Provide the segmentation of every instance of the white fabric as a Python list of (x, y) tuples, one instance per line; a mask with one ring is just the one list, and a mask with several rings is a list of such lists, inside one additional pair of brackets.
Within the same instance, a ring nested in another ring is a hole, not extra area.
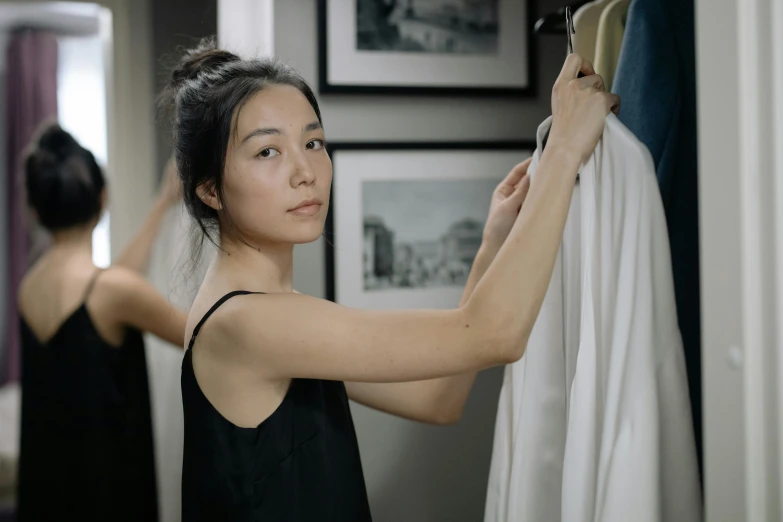
[(0, 388), (0, 508), (4, 507), (12, 502), (16, 483), (16, 474), (19, 452), (19, 440), (21, 393), (18, 383), (12, 382)]
[[(595, 152), (581, 169), (553, 276), (523, 359), (506, 368), (499, 403), (484, 522), (686, 522), (702, 520), (701, 497), (681, 338), (677, 325), (667, 230), (651, 157), (647, 149), (611, 114)], [(534, 177), (540, 157), (541, 141), (552, 120), (548, 120), (538, 129), (538, 145), (530, 171)]]
[[(181, 347), (175, 347), (150, 334), (146, 334), (145, 339), (152, 408), (154, 442), (160, 522), (177, 522), (181, 520), (181, 483), (184, 423), (180, 385), (181, 365), (184, 352)], [(185, 311), (189, 309), (204, 275), (212, 250), (207, 248), (202, 261), (193, 274), (189, 274), (188, 257), (189, 252), (188, 235), (190, 220), (182, 205), (168, 214), (156, 241), (150, 264), (150, 280), (163, 295)]]
[(18, 459), (19, 449), (20, 410), (21, 406), (21, 391), (18, 383), (11, 382), (0, 388), (0, 457), (4, 457)]

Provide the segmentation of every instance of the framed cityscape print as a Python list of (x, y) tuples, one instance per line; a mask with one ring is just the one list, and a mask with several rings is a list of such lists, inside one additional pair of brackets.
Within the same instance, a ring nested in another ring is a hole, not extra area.
[(319, 75), (320, 93), (495, 95), (531, 96), (535, 94), (534, 85), (533, 0), (319, 0)]
[(327, 298), (344, 305), (367, 309), (446, 308), (457, 307), (474, 258), (481, 244), (483, 228), (493, 190), (513, 166), (532, 155), (535, 144), (520, 142), (494, 144), (478, 143), (339, 144), (330, 146), (334, 172), (330, 210), (326, 225), (326, 282)]

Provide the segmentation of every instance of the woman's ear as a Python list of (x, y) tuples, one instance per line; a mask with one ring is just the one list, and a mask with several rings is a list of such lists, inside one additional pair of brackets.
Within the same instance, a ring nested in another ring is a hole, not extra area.
[(202, 202), (211, 208), (217, 211), (222, 210), (222, 205), (216, 192), (214, 184), (203, 183), (196, 188), (197, 195)]

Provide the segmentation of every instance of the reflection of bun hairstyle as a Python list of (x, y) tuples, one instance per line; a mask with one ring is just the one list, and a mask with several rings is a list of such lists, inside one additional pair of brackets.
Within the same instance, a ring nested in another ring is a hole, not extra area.
[[(320, 123), (321, 115), (314, 93), (302, 77), (291, 68), (275, 59), (243, 59), (230, 52), (217, 49), (214, 39), (204, 39), (197, 48), (186, 51), (172, 72), (169, 84), (162, 93), (159, 100), (162, 108), (169, 111), (174, 132), (174, 148), (178, 170), (182, 182), (185, 205), (198, 226), (193, 259), (198, 259), (204, 239), (217, 243), (218, 219), (224, 220), (226, 232), (236, 232), (223, 196), (223, 174), (233, 123), (244, 105), (257, 93), (268, 87), (276, 85), (294, 87), (304, 96), (313, 109)], [(220, 213), (202, 202), (197, 193), (198, 186), (208, 190), (213, 189), (221, 203)]]
[(101, 196), (105, 183), (101, 170), (91, 153), (85, 149), (68, 133), (56, 124), (45, 128), (32, 147), (25, 161), (25, 180), (28, 203), (36, 213), (39, 221), (49, 232), (86, 224), (99, 217), (102, 207)]

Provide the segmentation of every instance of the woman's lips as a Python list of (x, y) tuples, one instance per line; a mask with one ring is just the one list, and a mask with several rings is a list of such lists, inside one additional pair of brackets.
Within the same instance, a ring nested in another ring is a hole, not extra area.
[(302, 206), (297, 208), (289, 211), (289, 213), (299, 216), (309, 217), (318, 214), (321, 208), (321, 204), (317, 203), (315, 203)]

